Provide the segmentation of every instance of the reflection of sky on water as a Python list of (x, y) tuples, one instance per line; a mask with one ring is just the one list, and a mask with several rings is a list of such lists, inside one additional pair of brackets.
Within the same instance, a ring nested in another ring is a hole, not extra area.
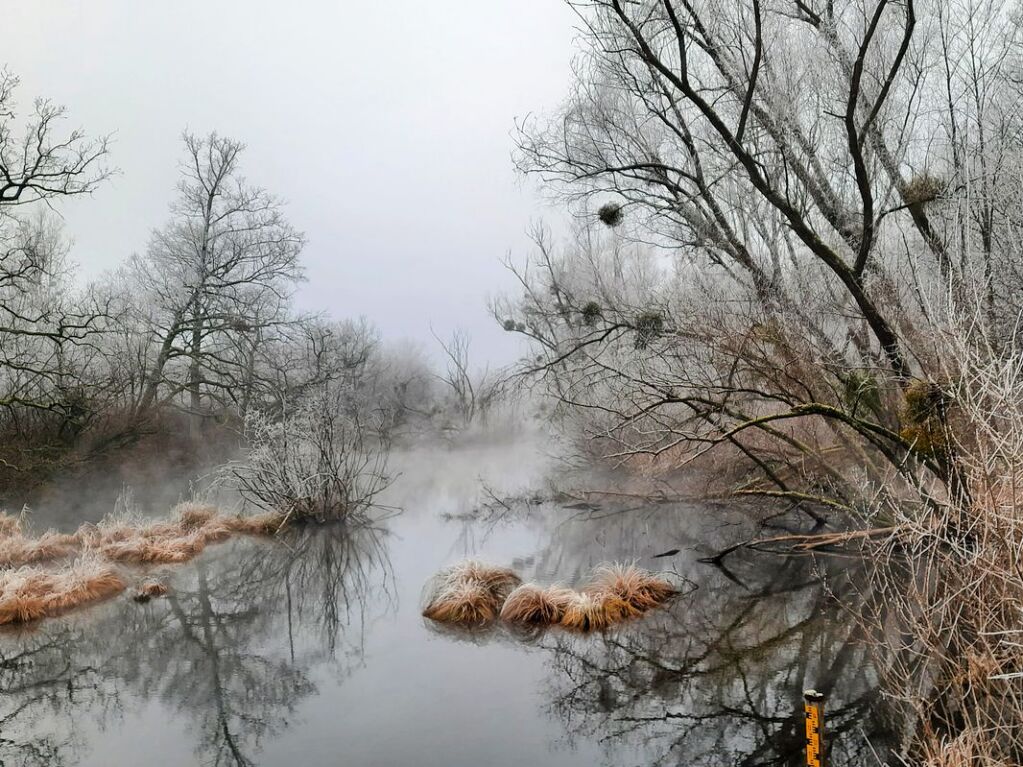
[[(567, 510), (555, 504), (502, 506), (475, 524), (464, 519), (486, 496), (480, 481), (499, 493), (520, 494), (538, 484), (540, 463), (529, 450), (506, 447), (423, 451), (397, 459), (404, 473), (386, 500), (405, 509), (374, 528), (322, 530), (276, 542), (238, 541), (212, 548), (194, 563), (172, 570), (170, 597), (138, 606), (125, 597), (88, 611), (0, 637), (0, 763), (15, 765), (289, 765), (491, 765), (800, 764), (802, 741), (799, 693), (807, 686), (830, 689), (836, 764), (865, 764), (861, 732), (876, 731), (870, 669), (846, 622), (836, 619), (807, 561), (764, 556), (734, 560), (734, 582), (695, 559), (706, 547), (735, 540), (745, 526), (742, 517), (717, 507)], [(422, 585), (439, 568), (469, 554), (513, 566), (526, 578), (577, 584), (596, 563), (619, 558), (674, 570), (698, 587), (666, 609), (606, 636), (572, 637), (555, 631), (528, 643), (501, 631), (469, 641), (427, 628), (419, 614)], [(674, 558), (650, 559), (668, 548), (682, 549)]]

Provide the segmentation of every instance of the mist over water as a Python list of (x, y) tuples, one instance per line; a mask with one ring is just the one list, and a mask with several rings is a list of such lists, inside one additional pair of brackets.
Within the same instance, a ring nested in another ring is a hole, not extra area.
[[(561, 476), (542, 436), (510, 441), (421, 447), (394, 455), (391, 468), (400, 476), (382, 498), (373, 524), (294, 531), (273, 540), (238, 539), (208, 548), (194, 563), (157, 569), (171, 584), (168, 597), (137, 605), (128, 596), (0, 636), (1, 761), (29, 765), (291, 765), (297, 755), (308, 765), (480, 765), (799, 764), (802, 757), (800, 690), (812, 685), (830, 691), (834, 764), (857, 764), (865, 755), (864, 735), (884, 735), (869, 665), (808, 560), (749, 554), (732, 560), (727, 573), (696, 561), (702, 555), (755, 529), (746, 511), (716, 505), (579, 505), (551, 499)], [(673, 572), (693, 585), (668, 607), (604, 635), (574, 636), (556, 630), (526, 638), (498, 628), (481, 634), (441, 631), (420, 616), (424, 585), (437, 570), (468, 556), (511, 567), (524, 579), (578, 586), (596, 564), (619, 559)], [(55, 486), (34, 513), (37, 524), (96, 517), (121, 490), (115, 475), (101, 494), (98, 482), (78, 485), (103, 503), (82, 503), (62, 521), (56, 505), (74, 497), (73, 487)], [(192, 474), (141, 474), (150, 482), (134, 494), (142, 508), (186, 498)], [(842, 590), (846, 581), (836, 572), (828, 587)], [(845, 647), (821, 657), (813, 647)], [(674, 557), (653, 557), (677, 547)]]

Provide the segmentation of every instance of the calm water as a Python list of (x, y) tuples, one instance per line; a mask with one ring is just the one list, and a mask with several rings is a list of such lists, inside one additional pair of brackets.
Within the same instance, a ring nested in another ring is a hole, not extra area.
[[(0, 765), (404, 765), (456, 767), (486, 765), (794, 765), (802, 763), (801, 690), (811, 686), (828, 691), (834, 764), (876, 764), (867, 740), (884, 741), (870, 665), (854, 639), (850, 621), (835, 609), (810, 560), (761, 555), (732, 558), (729, 574), (696, 561), (699, 556), (754, 532), (745, 515), (719, 506), (620, 505), (584, 510), (544, 501), (475, 511), (496, 494), (543, 495), (543, 456), (529, 447), (425, 450), (396, 459), (403, 473), (385, 500), (404, 511), (365, 529), (326, 529), (278, 542), (243, 540), (212, 547), (196, 562), (169, 570), (170, 596), (139, 606), (126, 597), (26, 630), (0, 634)], [(500, 631), (472, 636), (437, 632), (419, 616), (423, 585), (438, 568), (469, 555), (512, 566), (525, 578), (576, 584), (597, 563), (624, 558), (654, 569), (670, 569), (692, 582), (693, 591), (664, 610), (603, 636), (569, 636), (556, 631), (529, 640)], [(37, 524), (67, 523), (74, 490), (54, 491), (38, 511)], [(843, 589), (841, 573), (830, 573), (829, 590)], [(74, 515), (97, 516), (95, 507), (82, 507)], [(677, 547), (674, 557), (650, 557)]]

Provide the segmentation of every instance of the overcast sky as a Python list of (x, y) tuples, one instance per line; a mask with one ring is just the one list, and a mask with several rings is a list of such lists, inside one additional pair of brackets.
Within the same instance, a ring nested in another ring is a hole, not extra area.
[(524, 232), (531, 219), (557, 216), (513, 170), (510, 158), (514, 118), (554, 109), (567, 92), (574, 33), (572, 12), (559, 0), (404, 0), (369, 2), (200, 0), (196, 1), (70, 0), (4, 4), (0, 62), (23, 80), (17, 97), (24, 110), (39, 95), (68, 106), (72, 123), (93, 134), (114, 133), (112, 161), (121, 173), (92, 196), (61, 208), (84, 276), (94, 277), (145, 247), (150, 231), (166, 220), (185, 128), (202, 134), (213, 129), (247, 143), (242, 167), (247, 178), (287, 199), (290, 220), (309, 237), (304, 257), (309, 279), (299, 292), (299, 307), (343, 317), (365, 315), (389, 338), (411, 337), (431, 346), (430, 323), (442, 336), (459, 326), (471, 331), (477, 356), (505, 362), (513, 352), (513, 341), (490, 322), (486, 297), (513, 287), (500, 261), (508, 251), (520, 259), (529, 251)]

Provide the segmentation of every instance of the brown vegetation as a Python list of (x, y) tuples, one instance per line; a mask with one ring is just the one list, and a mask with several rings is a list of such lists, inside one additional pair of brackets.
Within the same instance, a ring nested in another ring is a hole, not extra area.
[(15, 567), (26, 564), (32, 564), (66, 557), (77, 551), (78, 545), (76, 536), (49, 531), (37, 537), (26, 536), (19, 530), (11, 534), (0, 533), (0, 567)]
[(51, 531), (35, 536), (24, 533), (20, 518), (0, 513), (0, 567), (14, 567), (65, 558), (85, 549), (92, 550), (115, 562), (132, 564), (177, 563), (187, 561), (203, 551), (208, 544), (224, 541), (235, 534), (274, 535), (281, 527), (284, 519), (280, 514), (266, 513), (250, 516), (224, 516), (212, 505), (186, 501), (174, 508), (171, 521), (148, 521), (137, 519), (110, 519), (97, 524), (83, 524), (73, 535)]
[(169, 590), (168, 586), (161, 581), (153, 579), (147, 579), (140, 584), (133, 598), (136, 602), (142, 603), (147, 602), (152, 598), (166, 595)]
[(519, 585), (519, 578), (510, 570), (470, 560), (443, 571), (437, 575), (430, 589), (430, 599), (423, 613), (425, 617), (440, 622), (482, 626), (498, 617), (511, 624), (536, 627), (559, 625), (566, 629), (585, 632), (604, 629), (639, 616), (663, 603), (677, 592), (672, 583), (632, 565), (612, 564), (597, 568), (591, 582), (581, 591), (555, 586), (543, 587), (533, 583)]
[(219, 516), (215, 507), (194, 503), (185, 503), (176, 507), (172, 521), (143, 522), (134, 520), (106, 521), (94, 526), (83, 526), (77, 535), (83, 542), (113, 561), (132, 564), (177, 563), (187, 561), (203, 551), (208, 543), (222, 541), (230, 537), (233, 528)]
[(570, 630), (586, 632), (603, 630), (620, 621), (632, 616), (627, 614), (628, 606), (622, 601), (606, 595), (586, 592), (574, 592), (567, 605), (559, 625)]
[(599, 567), (595, 570), (594, 577), (586, 591), (624, 602), (627, 607), (637, 615), (659, 606), (676, 593), (676, 589), (672, 583), (649, 572), (635, 566), (616, 563)]
[[(252, 516), (224, 516), (212, 505), (189, 502), (174, 507), (172, 520), (109, 519), (97, 524), (84, 524), (73, 534), (49, 531), (37, 536), (25, 533), (20, 517), (0, 513), (0, 569), (0, 588), (0, 624), (29, 621), (59, 613), (78, 605), (104, 598), (125, 589), (124, 580), (109, 563), (140, 565), (185, 562), (202, 552), (208, 544), (226, 540), (235, 534), (273, 535), (284, 523), (281, 515), (268, 513)], [(140, 585), (134, 599), (143, 602), (167, 592), (166, 584), (148, 579)], [(83, 556), (60, 571), (28, 566), (69, 557), (79, 553)]]
[(5, 512), (0, 512), (0, 538), (19, 533), (21, 530), (21, 521), (20, 517), (13, 516)]
[(636, 618), (661, 605), (677, 592), (674, 585), (670, 582), (636, 566), (615, 563), (598, 567), (591, 582), (568, 602), (560, 623), (566, 629), (583, 632), (604, 630), (616, 624)]
[(179, 523), (183, 528), (190, 529), (200, 528), (207, 524), (218, 515), (218, 509), (213, 505), (196, 502), (184, 502), (177, 505), (172, 512), (176, 516)]
[(26, 567), (0, 572), (0, 624), (21, 623), (59, 614), (81, 605), (94, 602), (116, 595), (126, 587), (125, 581), (115, 569), (94, 557), (84, 557), (59, 571), (48, 571), (33, 567)]
[(491, 622), (496, 618), (501, 607), (500, 600), (483, 584), (477, 581), (462, 581), (449, 584), (440, 596), (429, 604), (422, 614), (429, 619), (444, 623), (454, 623), (466, 625), (481, 625)]
[(190, 560), (205, 548), (206, 543), (201, 534), (177, 535), (173, 532), (163, 533), (144, 529), (122, 540), (102, 541), (97, 550), (105, 557), (114, 561), (131, 564), (180, 563)]
[(431, 594), (423, 615), (428, 618), (440, 622), (467, 625), (483, 625), (492, 621), (500, 614), (502, 606), (520, 581), (519, 577), (511, 570), (468, 559), (443, 571), (436, 576), (430, 590)]
[(533, 626), (548, 626), (558, 624), (562, 619), (569, 604), (575, 596), (575, 592), (570, 589), (556, 586), (544, 587), (531, 583), (527, 583), (519, 586), (509, 595), (500, 612), (501, 619), (506, 622)]
[(283, 515), (272, 512), (258, 514), (247, 516), (237, 516), (229, 518), (225, 523), (235, 532), (253, 535), (274, 535), (284, 526), (286, 520)]

